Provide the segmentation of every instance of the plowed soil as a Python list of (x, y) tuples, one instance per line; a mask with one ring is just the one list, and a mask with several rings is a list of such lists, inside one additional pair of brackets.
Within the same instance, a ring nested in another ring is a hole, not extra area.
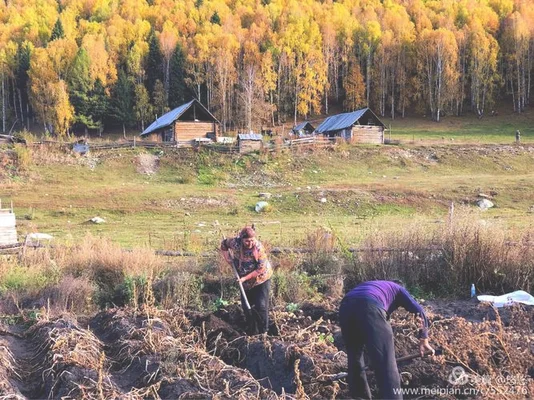
[[(126, 308), (108, 310), (83, 318), (67, 315), (39, 320), (30, 326), (3, 324), (0, 329), (0, 398), (7, 399), (201, 399), (274, 399), (281, 398), (340, 399), (349, 397), (345, 379), (336, 379), (336, 375), (346, 371), (346, 357), (337, 322), (337, 304), (305, 304), (297, 312), (271, 310), (272, 325), (268, 335), (244, 336), (244, 316), (238, 305), (232, 305), (213, 313), (195, 313), (177, 309), (167, 310), (148, 308), (137, 310)], [(518, 306), (498, 311), (489, 306), (472, 301), (433, 301), (425, 304), (431, 323), (430, 333), (432, 345), (443, 350), (443, 355), (398, 363), (406, 398), (495, 398), (522, 399), (534, 395), (534, 309)], [(396, 338), (397, 357), (417, 352), (417, 322), (409, 313), (398, 311), (391, 318)], [(372, 390), (376, 394), (371, 365), (368, 374)], [(465, 374), (457, 376), (458, 366)]]

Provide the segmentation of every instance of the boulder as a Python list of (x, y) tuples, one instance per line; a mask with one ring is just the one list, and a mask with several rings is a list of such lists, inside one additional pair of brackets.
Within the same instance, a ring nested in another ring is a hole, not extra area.
[(482, 210), (486, 210), (490, 208), (494, 207), (494, 203), (492, 202), (488, 199), (483, 198), (478, 200), (477, 199), (476, 205)]
[(269, 203), (265, 201), (259, 201), (261, 202), (257, 202), (255, 206), (255, 211), (259, 213), (267, 210), (269, 206)]

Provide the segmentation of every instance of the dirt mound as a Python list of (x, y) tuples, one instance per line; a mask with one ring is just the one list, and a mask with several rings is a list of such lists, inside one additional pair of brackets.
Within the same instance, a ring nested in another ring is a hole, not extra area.
[(136, 168), (138, 173), (148, 175), (152, 175), (156, 173), (159, 167), (159, 157), (151, 154), (144, 153), (138, 155), (135, 161)]

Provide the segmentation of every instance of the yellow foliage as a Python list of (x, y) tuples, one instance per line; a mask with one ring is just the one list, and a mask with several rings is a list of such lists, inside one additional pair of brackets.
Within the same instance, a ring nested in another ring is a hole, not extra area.
[(98, 78), (105, 87), (110, 80), (114, 81), (117, 75), (115, 64), (109, 62), (109, 56), (106, 47), (104, 36), (103, 34), (86, 34), (82, 40), (82, 46), (86, 51), (90, 60), (89, 71), (89, 75), (92, 82), (96, 81)]

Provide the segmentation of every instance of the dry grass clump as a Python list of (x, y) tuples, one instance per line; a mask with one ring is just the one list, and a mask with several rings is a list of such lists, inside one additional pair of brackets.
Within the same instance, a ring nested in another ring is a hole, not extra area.
[(97, 280), (104, 280), (108, 277), (112, 279), (116, 274), (134, 276), (146, 276), (152, 274), (156, 275), (160, 273), (163, 267), (163, 262), (162, 258), (155, 255), (153, 250), (146, 248), (136, 248), (130, 251), (126, 251), (117, 244), (108, 239), (98, 238), (88, 234), (80, 244), (66, 249), (66, 253), (63, 259), (64, 264), (63, 267), (77, 275), (87, 273), (92, 276)]
[(93, 297), (96, 290), (96, 285), (86, 276), (75, 277), (69, 274), (61, 276), (58, 283), (43, 289), (39, 294), (37, 302), (42, 306), (47, 305), (52, 311), (53, 316), (65, 312), (70, 312), (76, 314), (86, 314), (94, 309)]
[(65, 152), (65, 148), (56, 144), (47, 144), (43, 143), (43, 144), (28, 146), (27, 148), (30, 153), (32, 162), (38, 165), (55, 165), (59, 164), (66, 165), (73, 165), (77, 164), (77, 160), (73, 152)]
[(153, 279), (162, 273), (164, 266), (164, 259), (148, 249), (136, 249), (126, 251), (109, 240), (97, 238), (89, 235), (82, 242), (73, 246), (59, 246), (25, 250), (16, 264), (0, 265), (0, 276), (11, 278), (4, 279), (14, 296), (21, 302), (26, 299), (35, 306), (42, 306), (46, 303), (62, 311), (88, 312), (92, 305), (103, 306), (132, 304), (136, 306), (151, 296)]
[(305, 248), (308, 252), (304, 255), (301, 267), (303, 270), (311, 275), (324, 274), (338, 274), (341, 270), (341, 264), (338, 258), (334, 255), (337, 239), (334, 233), (329, 230), (324, 228), (320, 228), (308, 233), (304, 244)]
[(66, 397), (84, 399), (118, 398), (120, 390), (113, 384), (107, 375), (102, 343), (89, 331), (81, 329), (70, 319), (62, 318), (54, 321), (40, 321), (29, 330), (28, 334), (35, 346), (35, 354), (32, 360), (34, 364), (30, 370), (29, 380), (42, 379), (45, 397), (52, 398)]
[(341, 297), (343, 286), (342, 282), (343, 278), (342, 273), (344, 263), (342, 255), (337, 250), (337, 237), (330, 229), (320, 228), (308, 233), (303, 243), (299, 246), (306, 251), (301, 254), (294, 253), (271, 258), (275, 266), (275, 272), (273, 278), (273, 301), (276, 306), (285, 303), (299, 303), (316, 298), (320, 298), (324, 295), (331, 298)]
[(471, 283), (475, 283), (477, 290), (488, 293), (503, 293), (520, 289), (530, 291), (534, 286), (534, 247), (531, 240), (534, 234), (531, 229), (511, 232), (496, 224), (489, 223), (466, 211), (461, 210), (445, 225), (432, 228), (415, 223), (410, 227), (397, 230), (375, 232), (366, 239), (361, 247), (366, 249), (350, 260), (345, 267), (349, 288), (363, 280), (401, 278), (411, 289), (439, 295), (467, 294)]
[(88, 235), (80, 245), (68, 249), (62, 260), (64, 271), (75, 276), (85, 276), (97, 285), (98, 290), (96, 302), (102, 306), (114, 304), (119, 305), (130, 304), (137, 304), (145, 297), (145, 293), (152, 291), (151, 284), (155, 277), (160, 274), (164, 266), (163, 259), (155, 254), (151, 249), (134, 249), (130, 251), (125, 251), (118, 245), (108, 240), (95, 238)]

